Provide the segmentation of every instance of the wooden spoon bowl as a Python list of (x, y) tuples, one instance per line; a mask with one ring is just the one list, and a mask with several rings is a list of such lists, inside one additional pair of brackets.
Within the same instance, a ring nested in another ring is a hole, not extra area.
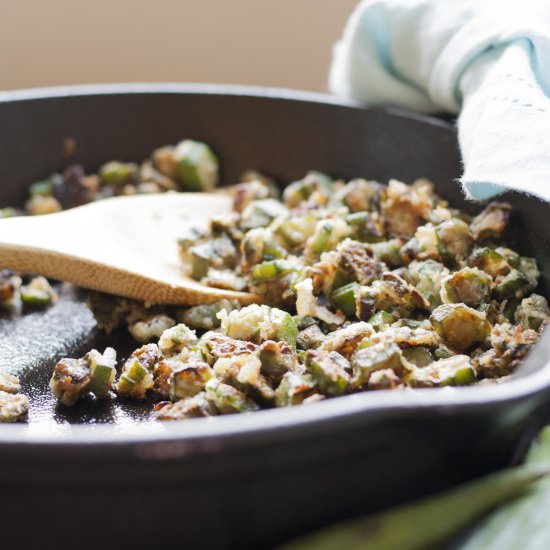
[(193, 305), (214, 302), (224, 298), (235, 299), (245, 304), (261, 301), (260, 297), (247, 293), (207, 287), (185, 275), (185, 267), (179, 259), (177, 241), (187, 229), (194, 227), (206, 228), (212, 216), (230, 212), (232, 200), (228, 193), (174, 193), (110, 198), (54, 214), (11, 218), (0, 220), (0, 263), (2, 267), (24, 272), (30, 272), (73, 283), (79, 286), (156, 304)]

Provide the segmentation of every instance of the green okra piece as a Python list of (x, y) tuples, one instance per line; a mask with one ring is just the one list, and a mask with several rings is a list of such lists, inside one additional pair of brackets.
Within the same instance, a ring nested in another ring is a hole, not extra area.
[(424, 346), (412, 346), (414, 347), (405, 348), (402, 352), (405, 359), (413, 364), (418, 367), (425, 367), (430, 364), (434, 361), (432, 354), (428, 348)]
[(189, 248), (189, 252), (191, 256), (191, 275), (194, 279), (199, 280), (206, 276), (211, 265), (215, 255), (215, 251), (211, 243), (206, 243), (198, 245)]
[(319, 256), (322, 252), (326, 251), (329, 243), (332, 232), (333, 227), (331, 223), (327, 222), (318, 227), (316, 231), (312, 238), (311, 243), (311, 249), (313, 253)]
[(290, 248), (294, 248), (304, 243), (308, 236), (302, 231), (298, 222), (291, 218), (283, 222), (275, 229), (275, 233), (281, 237), (286, 245)]
[(260, 345), (259, 352), (259, 358), (261, 362), (261, 372), (271, 380), (278, 384), (284, 374), (290, 370), (294, 366), (295, 362), (293, 354), (289, 352), (289, 348), (284, 343), (268, 340)]
[(185, 398), (194, 396), (204, 390), (206, 384), (214, 375), (213, 371), (207, 363), (199, 361), (192, 361), (181, 365), (178, 369), (173, 370), (170, 379), (170, 400), (175, 401)]
[(287, 372), (283, 377), (275, 392), (275, 403), (277, 407), (300, 405), (303, 401), (317, 392), (317, 386), (312, 376), (307, 374), (302, 374), (295, 372)]
[(22, 286), (20, 290), (20, 295), (22, 303), (26, 306), (30, 308), (40, 309), (45, 307), (49, 305), (52, 301), (52, 295), (46, 291), (38, 289), (33, 288), (28, 286)]
[(297, 336), (297, 347), (303, 350), (305, 350), (319, 347), (323, 342), (325, 338), (325, 335), (318, 325), (312, 324), (299, 332)]
[(0, 390), (0, 423), (9, 423), (21, 421), (26, 419), (29, 408), (29, 401), (26, 395), (20, 394), (15, 394), (6, 392)]
[(84, 358), (89, 362), (91, 375), (89, 389), (98, 398), (103, 398), (107, 396), (111, 388), (116, 375), (116, 351), (112, 348), (107, 348), (102, 355), (96, 350), (91, 350)]
[(515, 311), (513, 320), (522, 327), (532, 329), (538, 331), (542, 324), (546, 322), (550, 319), (550, 310), (547, 301), (543, 296), (537, 294), (534, 294), (522, 300)]
[(100, 182), (105, 185), (111, 185), (116, 187), (120, 187), (137, 180), (138, 168), (135, 163), (127, 163), (116, 161), (111, 161), (102, 166), (99, 171)]
[(517, 269), (512, 269), (508, 274), (498, 280), (494, 288), (493, 292), (496, 298), (500, 300), (516, 298), (521, 298), (525, 293), (534, 288), (528, 278), (522, 272)]
[(296, 345), (298, 330), (296, 323), (293, 317), (289, 313), (285, 313), (283, 317), (280, 325), (277, 331), (276, 338), (277, 340), (281, 340), (285, 342), (290, 346), (292, 350), (296, 350)]
[(228, 414), (250, 412), (259, 410), (259, 406), (242, 392), (231, 386), (222, 382), (216, 378), (212, 378), (205, 384), (206, 397), (221, 414)]
[(510, 265), (504, 256), (495, 250), (487, 247), (482, 247), (474, 250), (469, 259), (469, 263), (472, 267), (476, 267), (487, 273), (494, 278), (500, 275), (506, 275), (510, 270)]
[(490, 331), (490, 326), (484, 314), (463, 304), (445, 304), (433, 310), (430, 320), (435, 330), (444, 342), (450, 347), (459, 351), (464, 351), (470, 349), (473, 345), (486, 339)]
[(518, 496), (534, 483), (550, 473), (549, 466), (536, 464), (509, 469), (474, 481), (435, 497), (380, 513), (332, 526), (284, 545), (278, 550), (422, 550), (436, 547), (448, 541), (461, 530), (500, 504)]
[(388, 369), (392, 369), (399, 375), (403, 369), (403, 359), (401, 351), (398, 345), (391, 340), (373, 341), (366, 339), (360, 343), (352, 357), (351, 361), (351, 365), (353, 369), (353, 377), (351, 382), (355, 388), (363, 388), (368, 382), (372, 373), (377, 370)]
[(255, 265), (252, 270), (252, 280), (255, 282), (261, 282), (282, 277), (295, 270), (294, 266), (283, 260), (271, 260)]
[(184, 140), (175, 147), (173, 154), (176, 163), (178, 176), (185, 189), (192, 191), (208, 191), (213, 189), (219, 182), (219, 160), (207, 144), (198, 141), (190, 140)]
[(371, 246), (374, 254), (377, 258), (392, 268), (396, 268), (403, 265), (403, 261), (400, 254), (400, 250), (403, 243), (400, 239), (390, 239), (390, 240), (372, 244)]
[(32, 184), (29, 188), (29, 193), (31, 197), (36, 196), (53, 196), (53, 190), (54, 184), (51, 178), (46, 180), (38, 181)]
[(338, 309), (339, 309), (348, 316), (355, 315), (356, 311), (356, 293), (359, 286), (358, 282), (352, 282), (333, 291), (331, 298), (334, 305)]
[(477, 268), (464, 268), (449, 275), (442, 280), (441, 285), (441, 297), (445, 303), (463, 303), (470, 306), (474, 306), (483, 302), (487, 302), (490, 298), (491, 285), (492, 281), (490, 276), (483, 271)]
[(461, 386), (473, 384), (476, 380), (476, 373), (472, 365), (469, 357), (465, 355), (455, 355), (455, 356), (430, 363), (426, 366), (413, 369), (407, 377), (407, 383), (413, 387), (431, 387), (454, 386)]
[(319, 387), (321, 393), (331, 396), (337, 396), (346, 393), (350, 380), (350, 376), (347, 371), (351, 368), (348, 360), (337, 352), (322, 352), (309, 350), (306, 355), (306, 364)]
[(394, 322), (394, 318), (392, 314), (391, 314), (386, 311), (381, 310), (376, 313), (372, 316), (370, 318), (368, 322), (376, 331), (380, 331), (384, 326), (392, 324)]

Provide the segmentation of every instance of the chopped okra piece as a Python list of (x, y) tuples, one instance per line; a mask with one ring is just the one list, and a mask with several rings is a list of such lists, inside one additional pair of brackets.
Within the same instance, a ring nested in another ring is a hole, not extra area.
[(242, 413), (255, 411), (259, 409), (259, 406), (242, 392), (227, 384), (221, 382), (216, 378), (211, 378), (206, 385), (206, 396), (208, 400), (215, 408), (219, 413), (224, 414)]
[(446, 346), (442, 344), (441, 343), (434, 351), (434, 355), (435, 359), (439, 360), (440, 359), (446, 359), (455, 355), (453, 351)]
[(520, 257), (518, 253), (508, 248), (504, 247), (498, 247), (494, 250), (503, 257), (507, 261), (510, 266), (514, 268), (518, 268), (519, 264)]
[(389, 368), (375, 371), (370, 375), (368, 382), (368, 390), (385, 390), (394, 389), (401, 385), (401, 379), (397, 375), (393, 369)]
[(470, 225), (470, 233), (475, 241), (491, 238), (500, 238), (504, 230), (509, 219), (511, 207), (506, 203), (491, 202), (480, 214), (473, 219)]
[(321, 220), (317, 223), (315, 231), (311, 237), (307, 240), (306, 247), (306, 255), (317, 259), (325, 251), (333, 250), (338, 243), (350, 235), (352, 231), (350, 227), (343, 219), (333, 218), (334, 219)]
[(416, 288), (394, 273), (390, 272), (383, 273), (382, 280), (376, 280), (369, 286), (362, 286), (358, 289), (356, 298), (357, 310), (357, 316), (363, 320), (368, 320), (378, 311), (387, 311), (391, 313), (395, 312), (403, 316), (407, 316), (418, 310), (423, 311), (429, 309), (430, 305), (428, 301), (420, 294)]
[(155, 408), (155, 417), (159, 420), (180, 420), (194, 418), (213, 416), (217, 414), (217, 412), (206, 396), (206, 392), (201, 392), (191, 397), (180, 400), (174, 403), (164, 402), (158, 404)]
[(293, 317), (289, 313), (285, 313), (281, 319), (275, 335), (275, 339), (280, 340), (285, 342), (289, 345), (292, 350), (296, 350), (296, 343), (298, 331), (296, 323)]
[(390, 240), (371, 244), (371, 247), (374, 254), (379, 260), (385, 263), (390, 267), (399, 267), (404, 264), (400, 255), (400, 249), (403, 244), (403, 241), (399, 239), (392, 239)]
[(195, 331), (190, 329), (185, 324), (181, 323), (163, 331), (159, 340), (158, 345), (164, 357), (171, 357), (181, 352), (185, 348), (197, 344), (198, 340)]
[(269, 401), (273, 399), (273, 391), (267, 380), (262, 373), (262, 364), (261, 360), (256, 353), (241, 353), (243, 354), (219, 358), (214, 365), (214, 373), (220, 380), (233, 386), (254, 398), (258, 398), (264, 401)]
[(484, 271), (494, 278), (506, 275), (510, 270), (510, 265), (506, 259), (496, 250), (485, 247), (475, 249), (469, 259), (469, 263), (471, 266), (476, 267)]
[(55, 366), (49, 385), (53, 395), (61, 404), (70, 406), (88, 394), (91, 380), (91, 370), (88, 361), (84, 359), (74, 359), (66, 358), (60, 360)]
[(283, 193), (283, 200), (286, 206), (291, 207), (297, 207), (303, 202), (310, 201), (316, 206), (322, 206), (327, 202), (330, 195), (333, 180), (327, 175), (317, 171), (310, 171), (303, 179), (292, 183), (287, 186)]
[(428, 348), (423, 346), (412, 346), (414, 347), (409, 347), (402, 350), (403, 355), (407, 361), (419, 367), (424, 367), (433, 362), (434, 358), (432, 354)]
[(430, 387), (453, 386), (461, 386), (473, 384), (476, 380), (476, 373), (471, 363), (470, 358), (466, 355), (455, 355), (455, 356), (434, 362), (425, 367), (412, 369), (407, 377), (407, 383), (414, 387)]
[(452, 348), (459, 351), (465, 351), (471, 348), (474, 344), (485, 341), (490, 331), (490, 326), (484, 314), (463, 304), (445, 304), (435, 309), (431, 315), (430, 319), (434, 328), (437, 333), (445, 343)]
[(488, 274), (476, 268), (464, 268), (445, 277), (441, 282), (441, 298), (444, 303), (463, 303), (470, 306), (478, 305), (483, 302), (487, 302), (490, 298), (491, 285), (492, 281)]
[(0, 423), (9, 423), (26, 420), (29, 408), (29, 401), (26, 395), (16, 394), (6, 392), (0, 390)]
[(359, 243), (350, 239), (346, 239), (337, 246), (337, 264), (338, 266), (334, 284), (334, 287), (340, 286), (345, 283), (355, 281), (362, 285), (367, 285), (381, 277), (385, 269), (384, 264), (377, 258), (373, 254), (372, 249), (369, 244)]
[(207, 144), (201, 142), (190, 140), (184, 140), (177, 145), (173, 152), (173, 156), (176, 163), (178, 177), (186, 190), (193, 191), (211, 191), (219, 182), (219, 160)]
[(497, 278), (493, 291), (494, 295), (498, 300), (502, 300), (516, 298), (521, 298), (528, 292), (534, 289), (533, 283), (518, 269), (511, 269), (507, 275)]
[(312, 376), (307, 374), (302, 374), (295, 372), (288, 372), (283, 377), (275, 392), (275, 403), (278, 407), (299, 405), (307, 398), (317, 393), (317, 388), (314, 380)]
[(147, 391), (152, 388), (154, 384), (153, 377), (153, 370), (154, 366), (161, 358), (160, 350), (156, 344), (147, 344), (132, 353), (123, 366), (122, 373), (115, 386), (116, 391), (120, 395), (131, 397), (137, 399), (144, 399)]
[(491, 331), (490, 340), (491, 348), (473, 359), (474, 366), (480, 377), (485, 378), (496, 378), (511, 374), (528, 352), (531, 346), (537, 341), (538, 333), (531, 329), (525, 329), (520, 326), (514, 326), (508, 323), (496, 324)]
[(347, 359), (349, 359), (361, 341), (373, 335), (374, 331), (371, 325), (365, 322), (359, 322), (348, 325), (347, 327), (334, 331), (327, 335), (318, 350), (330, 352), (337, 351)]
[(469, 229), (467, 224), (461, 220), (455, 218), (441, 223), (435, 229), (438, 241), (438, 250), (441, 257), (445, 260), (449, 260), (454, 261), (466, 258), (470, 253), (472, 246), (472, 240), (469, 233)]
[(29, 193), (31, 197), (36, 196), (42, 196), (47, 197), (52, 196), (54, 183), (51, 178), (46, 180), (38, 181), (32, 184), (29, 188)]
[(442, 280), (451, 273), (443, 264), (431, 259), (424, 261), (414, 261), (410, 263), (407, 269), (408, 279), (429, 303), (431, 308), (435, 308), (442, 303), (440, 293)]
[(224, 310), (218, 313), (221, 323), (221, 332), (232, 338), (240, 340), (248, 340), (256, 342), (260, 342), (271, 339), (278, 340), (283, 340), (295, 348), (295, 341), (297, 332), (297, 328), (294, 320), (291, 315), (277, 308), (272, 308), (268, 306), (254, 304), (246, 307), (239, 310), (235, 310), (228, 313)]
[(547, 301), (544, 297), (537, 294), (532, 294), (532, 295), (522, 300), (515, 312), (515, 322), (523, 328), (529, 328), (538, 331), (541, 326), (549, 321), (550, 317), (550, 310)]
[(325, 338), (325, 335), (318, 325), (314, 324), (298, 332), (297, 339), (297, 347), (302, 350), (314, 349), (320, 346), (323, 342)]
[(59, 201), (53, 196), (34, 195), (25, 204), (25, 211), (30, 215), (40, 215), (56, 213), (62, 210), (63, 208)]
[(105, 164), (100, 168), (99, 173), (100, 182), (104, 185), (111, 185), (115, 187), (121, 187), (127, 184), (136, 182), (138, 178), (138, 166), (134, 163), (128, 163), (116, 161), (112, 161)]
[(284, 260), (273, 260), (261, 263), (254, 266), (251, 273), (253, 283), (254, 282), (262, 282), (282, 277), (290, 273), (296, 269), (293, 264)]
[(360, 211), (347, 215), (346, 221), (352, 229), (354, 237), (360, 242), (375, 243), (384, 241), (385, 237), (385, 231), (383, 221), (378, 213), (372, 212)]
[(399, 346), (389, 338), (384, 337), (383, 332), (378, 338), (374, 335), (371, 339), (365, 338), (359, 345), (351, 359), (351, 363), (353, 370), (353, 374), (352, 383), (354, 387), (361, 388), (368, 384), (371, 375), (374, 371), (391, 368), (399, 377), (403, 371), (403, 357)]
[(181, 367), (183, 363), (179, 358), (170, 358), (161, 360), (154, 365), (153, 370), (153, 392), (163, 399), (170, 399), (170, 394), (171, 380), (173, 371)]
[(213, 376), (213, 371), (207, 363), (196, 361), (183, 363), (179, 368), (173, 370), (170, 380), (170, 399), (173, 401), (193, 396), (204, 390), (204, 386)]
[(306, 364), (317, 384), (321, 393), (331, 396), (341, 395), (346, 393), (350, 379), (349, 371), (351, 370), (350, 364), (347, 359), (337, 352), (322, 352), (311, 350), (306, 353)]
[(282, 238), (285, 246), (289, 249), (293, 249), (302, 246), (315, 230), (315, 220), (312, 216), (302, 217), (293, 217), (280, 222), (274, 228), (275, 233)]
[(269, 340), (260, 345), (259, 350), (259, 357), (261, 364), (261, 372), (270, 380), (278, 384), (285, 373), (293, 369), (295, 365), (295, 359), (291, 349), (286, 342), (281, 341), (277, 342)]
[(520, 256), (517, 268), (521, 272), (522, 272), (529, 281), (533, 289), (537, 286), (538, 280), (540, 276), (540, 272), (538, 268), (536, 260), (533, 258), (528, 257)]
[(20, 383), (18, 378), (12, 375), (5, 373), (0, 373), (0, 391), (8, 393), (18, 393), (21, 389)]
[(379, 333), (384, 327), (389, 325), (394, 322), (394, 316), (387, 312), (382, 310), (373, 315), (368, 321), (371, 326)]
[(210, 304), (205, 304), (192, 307), (181, 313), (181, 319), (185, 324), (193, 329), (198, 329), (211, 330), (220, 326), (221, 322), (217, 316), (217, 315), (223, 308), (229, 312), (240, 307), (237, 302), (228, 300), (223, 300)]
[(418, 227), (423, 224), (428, 217), (433, 205), (432, 194), (428, 188), (414, 188), (396, 180), (390, 180), (381, 203), (381, 212), (385, 219), (389, 235), (407, 239), (412, 237)]
[(372, 211), (376, 208), (384, 187), (383, 185), (373, 180), (369, 181), (361, 178), (350, 180), (350, 181), (339, 189), (336, 190), (331, 198), (331, 204), (334, 202), (343, 204), (352, 212), (362, 213), (366, 211)]
[(333, 291), (331, 299), (335, 307), (340, 310), (348, 316), (355, 315), (356, 311), (356, 293), (359, 286), (358, 282), (352, 282)]
[(158, 338), (167, 330), (175, 326), (175, 320), (164, 314), (156, 314), (147, 319), (138, 321), (128, 326), (128, 330), (135, 340), (141, 343), (146, 343)]
[(106, 397), (110, 391), (116, 375), (116, 353), (113, 348), (107, 347), (102, 355), (95, 348), (86, 354), (85, 359), (88, 363), (90, 367), (91, 377), (88, 390), (93, 393), (99, 399)]
[(21, 300), (24, 306), (33, 309), (42, 309), (58, 300), (58, 294), (51, 286), (45, 277), (34, 277), (28, 285), (21, 286), (20, 291)]
[(258, 200), (250, 202), (241, 214), (241, 226), (245, 229), (253, 229), (267, 226), (276, 218), (280, 216), (288, 216), (288, 209), (278, 201), (274, 199), (268, 198), (269, 199)]

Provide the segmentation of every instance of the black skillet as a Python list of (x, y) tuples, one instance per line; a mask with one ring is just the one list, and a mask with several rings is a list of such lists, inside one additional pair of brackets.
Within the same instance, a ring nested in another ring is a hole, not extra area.
[[(268, 548), (288, 538), (342, 518), (350, 517), (424, 495), (510, 463), (521, 451), (528, 437), (547, 419), (546, 406), (550, 400), (549, 334), (536, 346), (516, 380), (497, 386), (352, 395), (313, 405), (251, 414), (162, 424), (150, 419), (150, 408), (118, 401), (105, 405), (89, 403), (70, 411), (54, 407), (46, 386), (55, 359), (105, 343), (78, 292), (66, 287), (60, 303), (42, 313), (4, 315), (0, 323), (0, 368), (20, 375), (33, 404), (28, 425), (0, 425), (0, 539), (4, 548), (59, 547), (96, 548), (104, 546), (160, 548), (163, 544), (189, 548)], [(22, 204), (28, 184), (64, 167), (69, 161), (62, 155), (62, 144), (68, 136), (76, 140), (76, 152), (70, 162), (82, 163), (89, 172), (111, 158), (140, 161), (156, 147), (188, 137), (209, 142), (221, 157), (224, 182), (234, 182), (245, 169), (258, 168), (286, 184), (313, 168), (343, 177), (364, 176), (382, 181), (392, 177), (406, 181), (425, 176), (435, 182), (438, 192), (458, 207), (475, 212), (480, 206), (466, 203), (455, 180), (461, 171), (454, 128), (440, 120), (395, 110), (364, 109), (355, 104), (320, 95), (271, 90), (210, 86), (162, 85), (119, 85), (69, 88), (0, 94), (0, 205)], [(545, 293), (549, 282), (550, 206), (530, 196), (510, 193), (504, 197), (514, 204), (513, 243), (524, 253), (538, 257), (543, 274), (540, 292)], [(130, 345), (126, 335), (114, 336), (120, 350)]]

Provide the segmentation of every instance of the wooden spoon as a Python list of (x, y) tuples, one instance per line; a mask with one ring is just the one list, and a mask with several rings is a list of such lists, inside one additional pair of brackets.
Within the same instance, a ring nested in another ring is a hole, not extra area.
[(232, 198), (226, 193), (169, 193), (165, 194), (109, 198), (54, 214), (0, 219), (0, 266), (22, 272), (30, 272), (73, 283), (79, 286), (158, 304), (194, 305), (213, 302), (223, 298), (236, 299), (244, 304), (262, 301), (253, 294), (206, 287), (186, 276), (178, 252), (177, 240), (190, 227), (206, 227), (212, 216), (231, 212)]

